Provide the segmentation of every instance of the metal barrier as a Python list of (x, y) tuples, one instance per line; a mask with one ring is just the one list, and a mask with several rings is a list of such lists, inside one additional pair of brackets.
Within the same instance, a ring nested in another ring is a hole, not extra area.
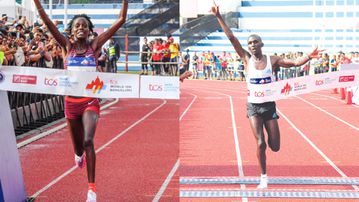
[(56, 120), (60, 119), (64, 117), (64, 105), (63, 96), (43, 94), (39, 94), (18, 92), (8, 92), (8, 95), (12, 118), (15, 130), (15, 135), (20, 135), (27, 132), (35, 129), (50, 123)]

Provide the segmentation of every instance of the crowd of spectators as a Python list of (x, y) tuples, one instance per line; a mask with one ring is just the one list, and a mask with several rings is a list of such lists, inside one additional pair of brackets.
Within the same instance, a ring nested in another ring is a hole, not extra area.
[(141, 55), (140, 57), (142, 70), (140, 74), (143, 75), (158, 75), (177, 76), (180, 68), (188, 69), (189, 61), (189, 55), (181, 55), (180, 49), (180, 45), (174, 41), (174, 38), (169, 34), (166, 39), (160, 38), (155, 38), (154, 40), (148, 41), (147, 37), (144, 38), (143, 43), (141, 47)]
[(0, 23), (0, 63), (4, 65), (15, 66), (28, 66), (52, 68), (63, 68), (62, 52), (60, 47), (47, 30), (47, 27), (38, 23), (30, 24), (25, 15), (16, 20), (9, 21), (7, 16), (3, 14)]
[(207, 52), (203, 52), (199, 54), (195, 51), (191, 59), (193, 75), (194, 80), (202, 77), (199, 75), (203, 75), (204, 79), (215, 80), (229, 80), (233, 81), (238, 78), (240, 81), (244, 81), (245, 77), (244, 76), (244, 66), (242, 61), (240, 57), (236, 54), (231, 53), (224, 51), (221, 53), (216, 53), (208, 51)]
[[(208, 51), (204, 51), (201, 53), (194, 52), (191, 56), (191, 69), (193, 72), (193, 79), (201, 79), (199, 78), (213, 80), (245, 81), (245, 74), (243, 62), (237, 54), (223, 51), (222, 53), (217, 53)], [(280, 80), (308, 75), (318, 74), (323, 73), (336, 71), (340, 70), (341, 64), (351, 64), (349, 63), (359, 64), (359, 52), (351, 52), (347, 55), (340, 51), (338, 54), (331, 54), (326, 53), (320, 54), (320, 58), (315, 58), (306, 64), (298, 67), (284, 68), (276, 67), (273, 76), (276, 80)], [(294, 53), (283, 53), (278, 56), (289, 59), (295, 59), (303, 56), (303, 52), (298, 52)], [(273, 54), (277, 56), (277, 53)]]
[[(179, 44), (175, 42), (172, 36), (168, 35), (166, 39), (159, 38), (149, 41), (145, 38), (141, 48), (141, 53), (142, 75), (162, 75), (177, 76), (180, 71), (192, 70), (194, 79), (202, 78), (212, 80), (233, 80), (245, 81), (244, 65), (240, 57), (236, 54), (227, 52), (215, 53), (210, 51), (199, 53), (195, 52), (190, 54), (188, 50), (181, 53)], [(0, 20), (0, 64), (14, 66), (28, 66), (63, 69), (63, 61), (61, 48), (56, 41), (48, 31), (46, 26), (36, 22), (32, 24), (23, 16), (10, 22), (4, 13)], [(318, 59), (312, 59), (309, 63), (299, 67), (286, 68), (276, 67), (274, 74), (276, 80), (308, 75), (330, 72), (339, 70), (341, 64), (347, 64), (352, 63), (359, 64), (359, 52), (351, 52), (347, 54), (340, 52), (337, 54), (331, 54), (325, 53)], [(99, 70), (103, 72), (117, 72), (117, 62), (120, 57), (119, 45), (115, 40), (111, 39), (104, 47), (99, 57)], [(302, 51), (294, 53), (284, 53), (280, 55), (282, 58), (294, 59), (303, 55)], [(61, 23), (57, 21), (54, 23), (61, 27)], [(93, 33), (92, 37), (96, 37), (97, 33)], [(66, 28), (63, 33), (66, 35)]]
[[(45, 25), (36, 22), (32, 24), (30, 24), (25, 15), (16, 20), (9, 21), (7, 15), (3, 14), (0, 20), (0, 64), (10, 66), (27, 66), (49, 68), (64, 69), (63, 60), (62, 49), (50, 33)], [(117, 72), (117, 62), (120, 56), (120, 49), (118, 44), (114, 39), (110, 39), (104, 46), (102, 51), (99, 56), (99, 71), (104, 72)], [(69, 37), (66, 29), (62, 31), (63, 27), (60, 21), (55, 21), (55, 24), (64, 35)], [(91, 38), (97, 37), (97, 33), (93, 32)]]

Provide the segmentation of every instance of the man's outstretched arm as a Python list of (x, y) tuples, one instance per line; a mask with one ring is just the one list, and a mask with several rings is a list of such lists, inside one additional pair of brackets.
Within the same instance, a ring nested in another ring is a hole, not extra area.
[(275, 64), (277, 64), (281, 67), (287, 68), (296, 66), (300, 66), (306, 63), (312, 59), (313, 58), (317, 58), (319, 57), (319, 53), (323, 52), (325, 50), (318, 50), (318, 48), (315, 48), (310, 54), (306, 55), (296, 59), (297, 60), (285, 59), (284, 59), (278, 56), (275, 57)]
[(250, 55), (247, 51), (243, 49), (240, 43), (228, 26), (227, 26), (222, 17), (219, 11), (219, 6), (215, 4), (215, 1), (213, 7), (212, 5), (211, 12), (217, 19), (221, 27), (230, 41), (238, 55), (242, 58), (246, 60), (248, 59)]

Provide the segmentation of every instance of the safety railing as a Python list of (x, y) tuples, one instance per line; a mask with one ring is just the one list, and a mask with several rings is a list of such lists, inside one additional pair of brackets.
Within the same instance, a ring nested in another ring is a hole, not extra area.
[(64, 107), (63, 96), (43, 94), (39, 94), (18, 92), (8, 92), (9, 102), (16, 135), (20, 135), (45, 125), (51, 123), (56, 120), (60, 119), (64, 117)]

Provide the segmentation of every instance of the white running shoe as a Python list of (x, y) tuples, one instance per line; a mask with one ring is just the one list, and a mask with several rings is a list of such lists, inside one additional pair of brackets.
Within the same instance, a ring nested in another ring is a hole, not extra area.
[(90, 190), (89, 190), (87, 196), (87, 198), (86, 202), (96, 202), (96, 193), (94, 191)]
[(85, 166), (86, 162), (86, 157), (85, 159), (86, 155), (85, 152), (84, 152), (81, 157), (76, 155), (75, 153), (75, 163), (79, 168), (83, 168)]
[(258, 184), (257, 189), (266, 189), (268, 186), (268, 178), (266, 174), (262, 175), (264, 174), (261, 174), (259, 186)]

